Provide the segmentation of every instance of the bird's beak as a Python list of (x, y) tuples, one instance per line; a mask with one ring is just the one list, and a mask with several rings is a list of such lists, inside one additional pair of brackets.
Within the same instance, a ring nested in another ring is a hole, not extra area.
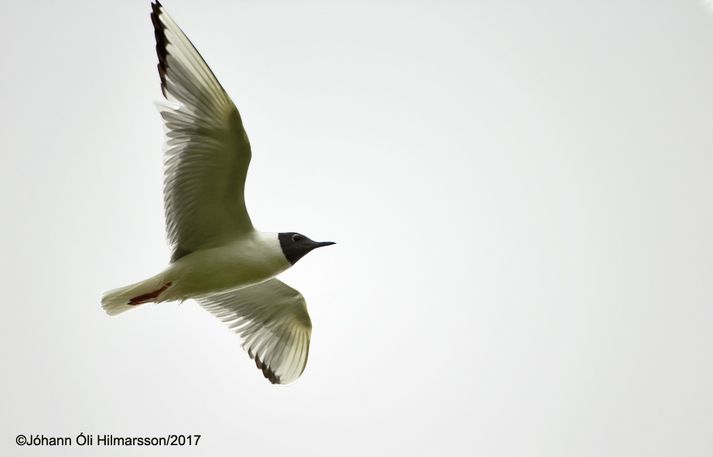
[(316, 242), (315, 244), (315, 248), (317, 248), (332, 245), (336, 244), (335, 242), (327, 241), (325, 242)]

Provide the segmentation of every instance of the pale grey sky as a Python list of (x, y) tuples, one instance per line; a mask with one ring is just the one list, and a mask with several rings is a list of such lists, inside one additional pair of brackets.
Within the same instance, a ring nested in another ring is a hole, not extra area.
[(153, 305), (112, 319), (99, 309), (100, 292), (155, 274), (167, 263), (161, 195), (161, 122), (152, 102), (160, 97), (148, 1), (0, 2), (1, 75), (0, 234), (4, 242), (0, 264), (3, 292), (0, 455), (136, 455), (132, 448), (51, 449), (17, 448), (15, 435), (75, 436), (81, 433), (147, 436), (196, 433), (204, 435), (196, 449), (152, 448), (146, 455), (447, 456), (708, 456), (713, 454), (713, 242), (713, 17), (698, 0), (620, 1), (284, 2), (165, 0), (164, 5), (201, 52), (239, 108), (254, 150), (245, 195), (254, 223), (264, 230), (301, 232), (340, 244), (308, 256), (282, 277), (306, 296), (314, 327), (310, 358), (302, 379), (286, 388), (269, 385), (240, 348), (239, 339), (194, 303)]

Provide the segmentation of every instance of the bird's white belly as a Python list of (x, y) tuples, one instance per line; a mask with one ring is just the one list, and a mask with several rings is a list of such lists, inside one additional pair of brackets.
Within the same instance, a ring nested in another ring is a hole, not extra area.
[(288, 268), (290, 264), (280, 252), (276, 252), (269, 246), (262, 246), (261, 243), (243, 242), (214, 248), (197, 251), (186, 256), (171, 264), (165, 272), (165, 281), (172, 283), (161, 297), (161, 301), (182, 300), (223, 290), (247, 286), (261, 282), (271, 278)]

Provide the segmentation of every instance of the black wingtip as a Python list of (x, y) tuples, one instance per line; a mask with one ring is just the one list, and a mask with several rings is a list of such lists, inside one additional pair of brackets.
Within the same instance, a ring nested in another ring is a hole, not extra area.
[[(268, 365), (263, 363), (260, 359), (258, 355), (255, 355), (254, 359), (258, 369), (261, 370), (265, 378), (269, 380), (273, 384), (280, 384), (280, 378), (276, 375), (274, 371), (272, 371)], [(251, 355), (252, 358), (252, 354)]]
[(162, 5), (159, 1), (155, 1), (151, 4), (152, 10), (150, 17), (154, 28), (154, 32), (156, 43), (156, 51), (159, 61), (157, 66), (160, 78), (162, 94), (166, 97), (166, 79), (165, 79), (167, 67), (167, 53), (166, 49), (167, 41), (165, 34), (165, 27), (161, 22), (159, 18), (160, 17)]

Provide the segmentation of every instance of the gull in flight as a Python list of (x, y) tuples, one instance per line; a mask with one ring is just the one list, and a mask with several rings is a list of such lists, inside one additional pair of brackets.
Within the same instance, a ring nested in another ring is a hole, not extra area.
[(166, 100), (158, 104), (166, 131), (164, 154), (164, 201), (167, 236), (173, 251), (169, 265), (160, 273), (143, 281), (107, 292), (102, 297), (102, 307), (110, 315), (116, 315), (143, 304), (193, 299), (224, 322), (242, 338), (243, 346), (267, 379), (274, 384), (287, 384), (296, 380), (304, 370), (307, 361), (311, 332), (311, 322), (303, 295), (275, 277), (315, 248), (335, 244), (331, 242), (316, 242), (297, 232), (270, 233), (257, 231), (253, 226), (245, 206), (244, 188), (251, 150), (239, 112), (200, 54), (158, 1), (152, 3), (151, 18), (155, 33), (161, 89)]

